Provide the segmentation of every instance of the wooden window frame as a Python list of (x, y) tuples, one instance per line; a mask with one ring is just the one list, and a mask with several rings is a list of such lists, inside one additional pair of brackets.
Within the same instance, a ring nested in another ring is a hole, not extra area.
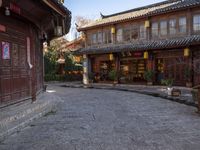
[[(186, 16), (180, 16), (178, 19), (178, 33), (181, 34), (187, 34), (187, 27), (188, 23), (187, 18)], [(182, 20), (184, 17), (185, 21), (185, 25), (181, 25), (180, 22), (181, 18)], [(185, 32), (181, 32), (181, 30), (180, 32), (181, 26), (185, 26)]]
[[(200, 13), (195, 13), (197, 14), (193, 14), (192, 17), (192, 29), (193, 33), (200, 33)], [(198, 26), (199, 30), (195, 30), (194, 27), (195, 23), (194, 22), (194, 17), (197, 16), (199, 17), (199, 23), (198, 24), (199, 28)]]
[(130, 42), (131, 40), (131, 28), (132, 27), (128, 26), (124, 28), (123, 31), (123, 38), (124, 42)]
[[(139, 39), (142, 40), (147, 39), (147, 29), (146, 29), (144, 24), (145, 23), (139, 25)], [(140, 30), (143, 28), (145, 30)], [(142, 28), (141, 29), (141, 27), (142, 27)]]
[[(169, 18), (168, 24), (170, 25), (168, 25), (169, 29), (169, 35), (171, 36), (175, 36), (177, 33), (177, 19), (175, 18)], [(174, 25), (170, 23), (172, 23), (172, 22), (173, 20)]]
[[(151, 38), (154, 39), (158, 39), (159, 37), (159, 22), (152, 22), (151, 29)], [(157, 24), (157, 29), (155, 28), (153, 28), (153, 24)], [(157, 31), (157, 35), (153, 33), (156, 33), (153, 31)]]
[[(131, 41), (138, 41), (139, 39), (139, 25), (137, 24), (133, 24), (135, 25), (132, 25), (131, 29), (130, 33), (131, 31)], [(138, 38), (133, 38), (134, 33), (137, 37)]]
[[(123, 28), (121, 27), (122, 28), (118, 28), (116, 34), (116, 42), (119, 43), (123, 43), (124, 39), (123, 38)], [(120, 30), (121, 33), (119, 33)]]
[[(160, 23), (160, 27), (159, 30), (160, 28), (159, 33), (160, 37), (167, 37), (168, 35), (168, 20), (166, 19), (162, 20), (161, 19), (159, 25)], [(165, 22), (166, 24), (166, 28), (165, 26), (166, 30), (166, 34), (163, 35), (162, 32), (163, 30), (161, 29), (163, 29), (161, 25), (162, 22)]]

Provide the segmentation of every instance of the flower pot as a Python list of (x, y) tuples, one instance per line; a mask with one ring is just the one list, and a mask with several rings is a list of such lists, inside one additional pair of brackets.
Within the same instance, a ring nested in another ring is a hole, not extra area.
[(173, 97), (177, 97), (181, 96), (181, 90), (179, 89), (173, 89), (171, 94), (172, 94)]
[(153, 84), (153, 82), (152, 81), (148, 81), (147, 84), (148, 86), (152, 86)]
[(116, 86), (118, 83), (118, 81), (114, 81), (113, 84), (113, 86)]
[(173, 87), (172, 89), (172, 87), (168, 87), (167, 89), (167, 93), (170, 97), (172, 94)]

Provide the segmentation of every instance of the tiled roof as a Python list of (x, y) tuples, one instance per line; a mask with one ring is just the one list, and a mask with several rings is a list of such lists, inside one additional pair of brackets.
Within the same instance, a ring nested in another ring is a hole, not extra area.
[(190, 36), (182, 38), (170, 39), (164, 40), (152, 41), (135, 44), (136, 43), (122, 44), (113, 44), (109, 46), (105, 47), (95, 48), (84, 48), (77, 51), (76, 50), (76, 54), (94, 54), (111, 53), (120, 52), (131, 51), (135, 51), (154, 50), (158, 50), (170, 48), (186, 47), (194, 45), (200, 44), (200, 35), (192, 35), (194, 36)]
[(168, 0), (163, 2), (150, 5), (143, 7), (138, 8), (126, 11), (111, 15), (107, 16), (103, 16), (102, 14), (102, 19), (92, 22), (84, 26), (78, 28), (79, 31), (87, 29), (104, 25), (109, 25), (114, 24), (118, 22), (122, 22), (126, 21), (143, 17), (152, 16), (156, 15), (173, 11), (175, 11), (187, 8), (194, 7), (199, 5), (200, 7), (200, 0)]
[(71, 13), (62, 3), (57, 0), (52, 0), (56, 5), (60, 7), (61, 10), (66, 11), (64, 12), (71, 15)]
[(58, 6), (59, 6), (60, 9), (65, 12), (65, 16), (66, 15), (64, 20), (65, 24), (65, 33), (66, 35), (69, 31), (71, 26), (71, 20), (72, 16), (71, 15), (71, 11), (67, 10), (69, 9), (67, 8), (61, 3), (57, 0), (51, 0)]

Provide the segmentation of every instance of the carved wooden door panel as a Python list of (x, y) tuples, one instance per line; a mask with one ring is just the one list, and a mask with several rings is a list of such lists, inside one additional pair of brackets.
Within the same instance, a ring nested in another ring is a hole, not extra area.
[(182, 56), (178, 57), (174, 57), (173, 59), (173, 57), (169, 59), (164, 59), (164, 75), (166, 79), (171, 78), (174, 80), (174, 85), (184, 86), (185, 84), (184, 70), (185, 64), (184, 57), (180, 57)]
[[(0, 63), (0, 104), (5, 104), (13, 102), (16, 102), (24, 99), (30, 97), (30, 84), (29, 80), (30, 78), (29, 73), (29, 69), (27, 64), (26, 47), (27, 49), (26, 42), (26, 32), (22, 30), (24, 29), (16, 30), (18, 29), (9, 28), (7, 25), (7, 29), (6, 32), (0, 32), (0, 48), (1, 52)], [(5, 55), (5, 44), (6, 42), (9, 50), (8, 53), (10, 57), (6, 59), (3, 55)]]

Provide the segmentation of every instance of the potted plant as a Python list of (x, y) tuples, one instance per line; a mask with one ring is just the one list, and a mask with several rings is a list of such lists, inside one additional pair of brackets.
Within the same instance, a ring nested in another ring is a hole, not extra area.
[(170, 78), (166, 79), (161, 80), (161, 84), (165, 85), (166, 87), (167, 85), (167, 93), (168, 95), (172, 95), (172, 91), (173, 89), (172, 84), (173, 86), (174, 79)]
[(144, 79), (147, 80), (147, 85), (153, 85), (153, 83), (154, 71), (152, 70), (148, 70), (144, 72)]
[(114, 82), (113, 83), (115, 86), (118, 82), (118, 80), (117, 71), (116, 70), (111, 70), (108, 75), (109, 79)]
[(186, 67), (184, 71), (184, 75), (186, 82), (186, 87), (192, 87), (192, 81), (191, 83), (192, 74), (192, 70), (188, 67)]

